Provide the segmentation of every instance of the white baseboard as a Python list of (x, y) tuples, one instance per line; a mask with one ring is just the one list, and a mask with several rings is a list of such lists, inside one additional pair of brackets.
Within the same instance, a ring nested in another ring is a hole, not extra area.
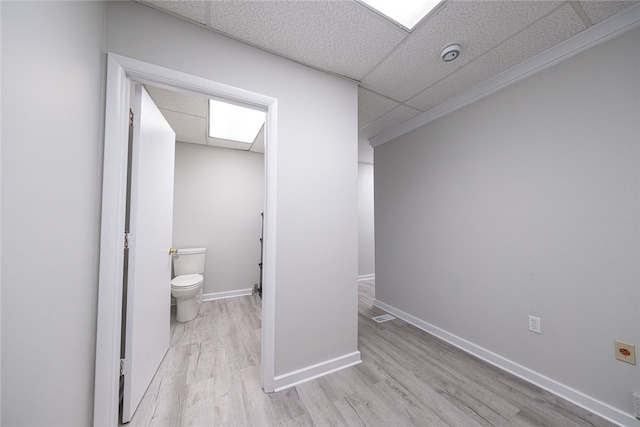
[(380, 301), (374, 299), (373, 305), (417, 327), (422, 330), (435, 336), (493, 365), (573, 403), (610, 421), (621, 426), (640, 426), (640, 421), (630, 414), (622, 411), (588, 396), (583, 393), (527, 368), (479, 346), (428, 323), (418, 318)]
[(202, 301), (208, 301), (220, 299), (230, 298), (243, 296), (252, 295), (253, 291), (253, 288), (244, 289), (231, 291), (203, 294), (202, 297)]
[[(202, 297), (202, 302), (215, 300), (229, 298), (252, 295), (253, 291), (253, 288), (239, 290), (222, 292), (203, 294)], [(171, 296), (171, 305), (174, 306), (176, 305), (176, 301), (175, 297)]]
[(333, 359), (323, 362), (286, 374), (275, 377), (274, 382), (275, 384), (274, 391), (277, 392), (317, 378), (357, 364), (361, 363), (361, 356), (359, 351), (358, 351)]
[(375, 274), (370, 274), (366, 275), (362, 275), (358, 276), (358, 281), (375, 280)]

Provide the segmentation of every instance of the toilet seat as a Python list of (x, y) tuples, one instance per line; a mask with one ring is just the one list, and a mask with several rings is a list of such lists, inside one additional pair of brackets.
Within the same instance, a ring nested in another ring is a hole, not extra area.
[(203, 281), (203, 276), (200, 274), (189, 274), (185, 275), (177, 276), (171, 280), (171, 285), (172, 289), (183, 290), (188, 290), (202, 285)]

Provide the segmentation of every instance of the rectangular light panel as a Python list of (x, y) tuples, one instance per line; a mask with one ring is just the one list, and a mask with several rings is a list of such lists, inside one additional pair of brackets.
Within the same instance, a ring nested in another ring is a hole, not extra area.
[(397, 23), (410, 30), (425, 16), (440, 3), (440, 0), (359, 0)]
[(266, 112), (210, 99), (209, 102), (209, 137), (229, 140), (252, 144), (265, 122)]

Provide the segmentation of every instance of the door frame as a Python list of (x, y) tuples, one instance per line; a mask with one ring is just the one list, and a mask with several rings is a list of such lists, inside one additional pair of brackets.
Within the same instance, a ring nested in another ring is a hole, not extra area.
[(267, 114), (265, 134), (265, 191), (262, 317), (261, 360), (261, 383), (265, 392), (273, 392), (275, 385), (275, 317), (277, 188), (276, 184), (278, 99), (112, 53), (107, 53), (107, 64), (103, 181), (99, 269), (99, 278), (94, 397), (94, 426), (118, 426), (118, 419), (122, 300), (123, 257), (127, 172), (128, 116), (131, 81), (169, 88), (175, 88), (250, 105), (266, 110)]

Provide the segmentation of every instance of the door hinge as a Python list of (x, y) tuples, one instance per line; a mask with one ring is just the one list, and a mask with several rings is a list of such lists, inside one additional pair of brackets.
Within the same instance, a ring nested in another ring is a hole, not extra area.
[(129, 126), (132, 127), (134, 126), (134, 114), (131, 108), (129, 111)]
[(130, 363), (128, 359), (120, 359), (120, 376), (126, 375), (129, 374), (130, 370)]
[(134, 238), (131, 233), (127, 232), (125, 232), (124, 237), (124, 248), (127, 249), (132, 248), (134, 245)]

